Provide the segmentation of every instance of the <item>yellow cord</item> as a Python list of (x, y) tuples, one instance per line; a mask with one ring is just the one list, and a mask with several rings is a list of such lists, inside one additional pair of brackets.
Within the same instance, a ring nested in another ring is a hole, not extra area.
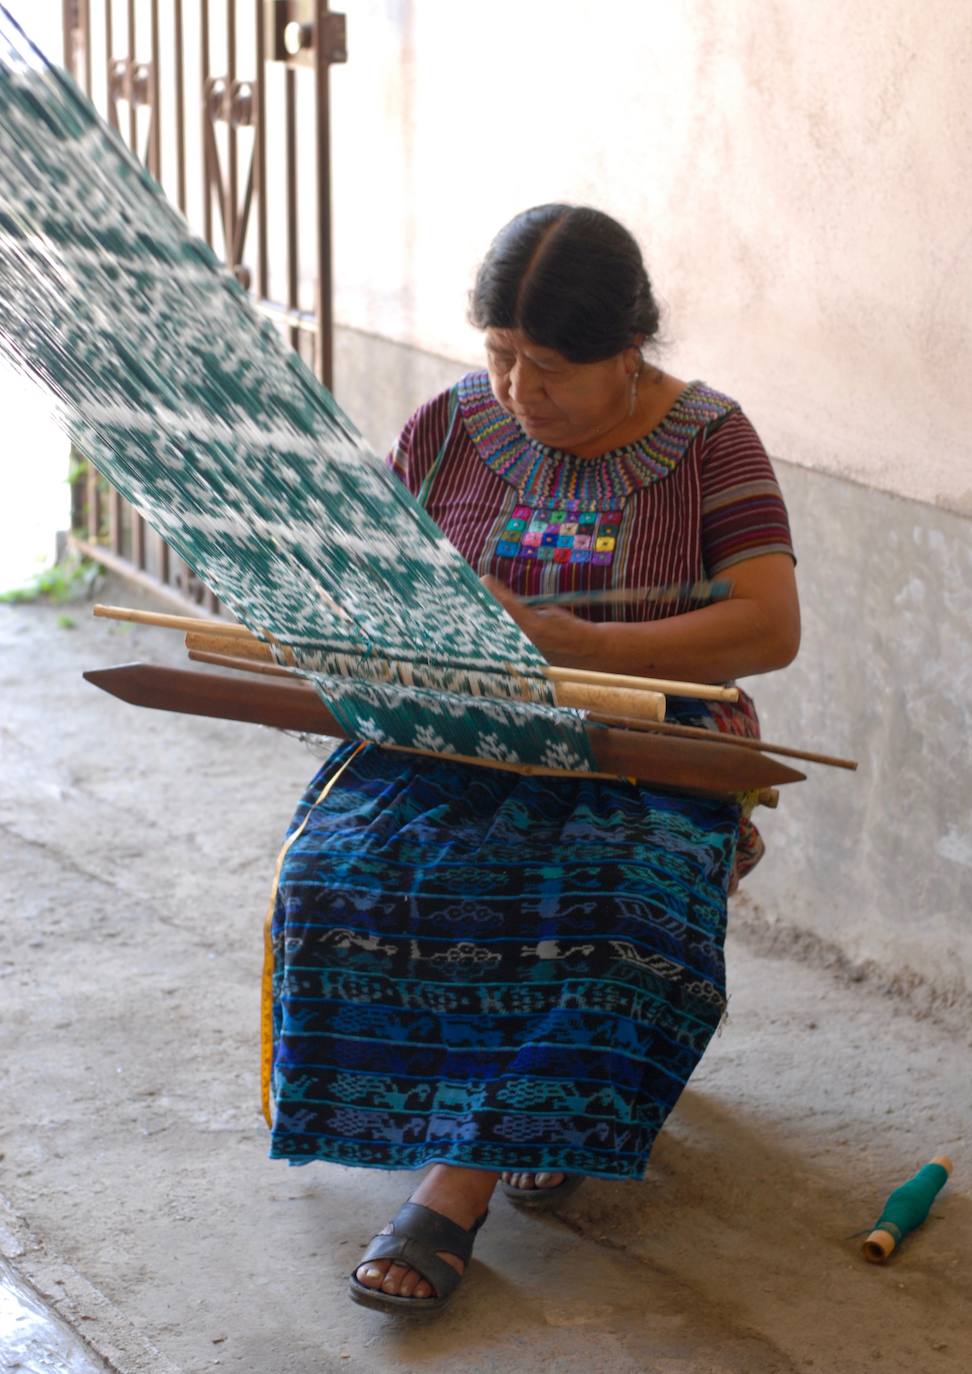
[(273, 1001), (272, 997), (274, 966), (274, 959), (271, 927), (280, 877), (284, 861), (291, 846), (302, 833), (312, 810), (324, 800), (350, 763), (364, 749), (368, 747), (368, 742), (361, 742), (329, 779), (318, 796), (309, 808), (301, 824), (287, 839), (282, 847), (277, 860), (270, 898), (264, 924), (264, 954), (261, 989), (261, 1098), (263, 1115), (268, 1127), (272, 1127), (270, 1095), (273, 1060)]

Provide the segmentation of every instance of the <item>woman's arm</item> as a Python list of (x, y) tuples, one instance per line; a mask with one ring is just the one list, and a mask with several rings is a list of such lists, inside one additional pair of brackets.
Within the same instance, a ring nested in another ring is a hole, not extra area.
[(795, 658), (800, 642), (800, 616), (793, 561), (788, 554), (767, 554), (740, 561), (724, 572), (735, 583), (731, 598), (691, 612), (655, 621), (631, 623), (589, 622), (558, 608), (531, 609), (495, 578), (484, 578), (485, 585), (553, 665), (715, 684), (784, 667)]

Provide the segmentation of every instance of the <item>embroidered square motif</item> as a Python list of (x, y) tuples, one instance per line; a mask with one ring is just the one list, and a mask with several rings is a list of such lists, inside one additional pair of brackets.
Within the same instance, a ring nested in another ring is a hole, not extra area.
[(561, 563), (588, 563), (599, 566), (608, 566), (613, 560), (619, 535), (622, 513), (618, 508), (603, 512), (579, 509), (577, 500), (561, 501), (557, 504), (550, 502), (536, 507), (517, 505), (508, 520), (495, 549), (500, 557), (533, 559)]

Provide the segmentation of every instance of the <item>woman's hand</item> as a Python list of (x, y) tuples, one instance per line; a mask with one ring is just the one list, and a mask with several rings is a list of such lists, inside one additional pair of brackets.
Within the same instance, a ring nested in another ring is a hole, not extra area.
[(800, 640), (800, 616), (793, 562), (789, 554), (768, 554), (741, 561), (728, 570), (734, 584), (732, 597), (684, 614), (646, 622), (586, 621), (560, 608), (531, 609), (494, 577), (484, 577), (483, 583), (552, 665), (715, 684), (784, 667), (794, 659)]
[(560, 608), (536, 609), (527, 606), (504, 584), (494, 577), (488, 575), (482, 578), (483, 584), (551, 664), (568, 667), (589, 667), (595, 664), (595, 634), (593, 625)]

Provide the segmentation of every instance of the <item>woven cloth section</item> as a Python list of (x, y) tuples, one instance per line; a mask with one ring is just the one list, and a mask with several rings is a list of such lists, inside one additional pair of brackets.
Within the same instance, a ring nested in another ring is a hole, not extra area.
[[(421, 662), (431, 691), (439, 670), (448, 691), (464, 688), (463, 674), (515, 674), (521, 683), (511, 693), (554, 701), (543, 679), (544, 660), (407, 491), (368, 448), (355, 427), (204, 243), (193, 236), (159, 187), (63, 72), (47, 61), (0, 8), (0, 137), (3, 196), (0, 206), (0, 347), (59, 399), (59, 418), (77, 445), (232, 611), (255, 632), (292, 648), (296, 662), (328, 672), (335, 655)], [(526, 761), (539, 761), (545, 746), (562, 735), (578, 757), (589, 756), (579, 720), (553, 711), (528, 725), (511, 716), (506, 746)], [(393, 739), (395, 711), (380, 726)]]

